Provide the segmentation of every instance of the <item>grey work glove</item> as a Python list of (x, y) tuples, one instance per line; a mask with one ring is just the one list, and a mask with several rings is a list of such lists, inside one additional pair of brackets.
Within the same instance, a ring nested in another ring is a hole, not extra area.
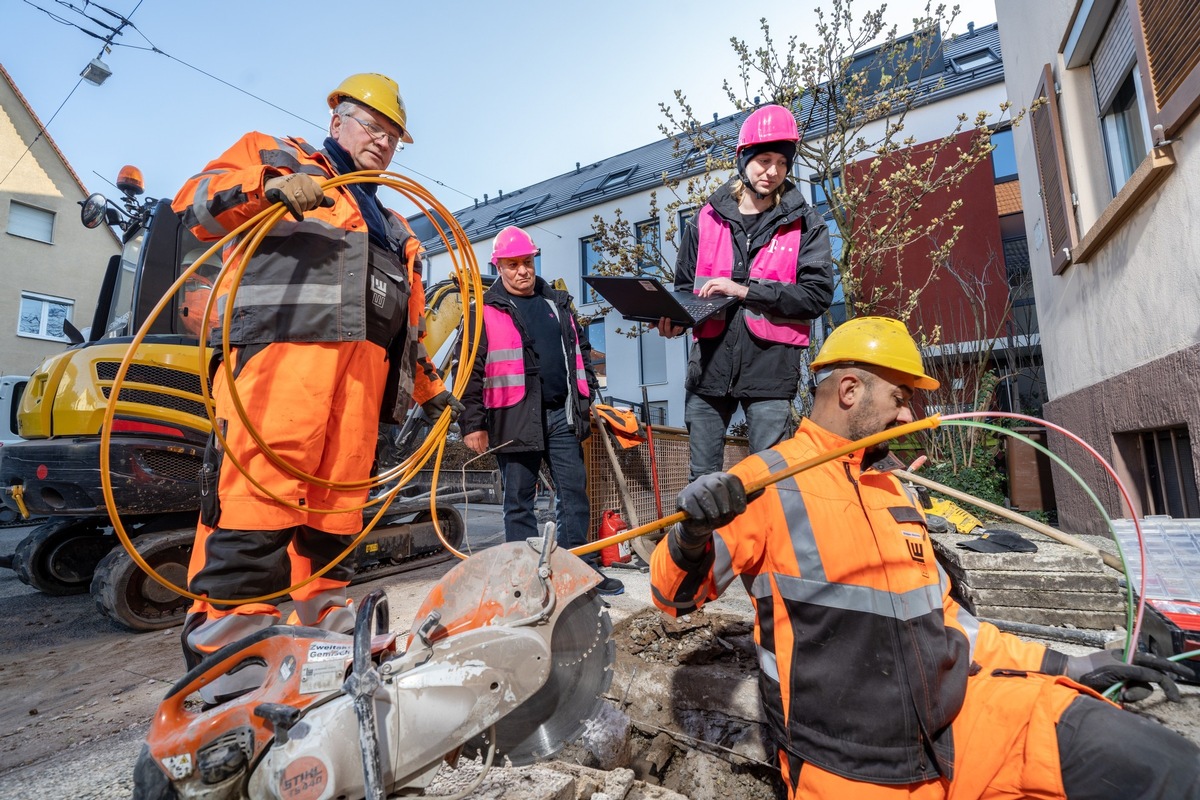
[(1153, 684), (1159, 684), (1170, 702), (1180, 702), (1181, 696), (1173, 678), (1178, 677), (1193, 680), (1197, 677), (1188, 666), (1146, 653), (1137, 652), (1132, 664), (1124, 664), (1122, 651), (1105, 649), (1084, 655), (1067, 657), (1063, 674), (1070, 679), (1102, 693), (1117, 682), (1126, 682), (1120, 698), (1127, 703), (1138, 702), (1153, 693)]
[(293, 173), (269, 178), (264, 183), (264, 195), (271, 203), (282, 202), (297, 221), (302, 220), (305, 212), (320, 207), (331, 207), (334, 203), (334, 199), (326, 195), (313, 177), (303, 173)]
[(683, 489), (677, 497), (677, 510), (687, 513), (687, 519), (679, 523), (676, 529), (678, 546), (688, 555), (696, 555), (705, 549), (715, 529), (727, 525), (747, 508), (747, 499), (742, 481), (735, 475), (723, 471), (702, 476)]
[(444, 391), (422, 404), (422, 410), (431, 421), (436, 421), (445, 409), (449, 408), (451, 412), (451, 421), (456, 420), (465, 407), (448, 389)]

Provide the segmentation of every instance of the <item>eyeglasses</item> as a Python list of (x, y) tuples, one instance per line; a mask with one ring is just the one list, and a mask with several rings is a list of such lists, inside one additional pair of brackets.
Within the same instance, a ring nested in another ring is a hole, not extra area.
[(350, 119), (361, 125), (371, 138), (376, 139), (384, 138), (390, 147), (394, 147), (400, 142), (400, 136), (391, 134), (386, 130), (374, 122), (364, 120), (345, 113), (342, 117)]

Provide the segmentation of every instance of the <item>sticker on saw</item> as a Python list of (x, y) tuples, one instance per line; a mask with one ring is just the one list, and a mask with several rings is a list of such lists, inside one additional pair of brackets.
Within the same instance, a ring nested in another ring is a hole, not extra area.
[(163, 765), (166, 770), (171, 776), (173, 780), (182, 780), (190, 776), (193, 771), (193, 765), (192, 758), (190, 753), (184, 753), (179, 755), (165, 757), (161, 759)]
[(335, 691), (341, 687), (345, 673), (345, 668), (342, 662), (328, 661), (324, 663), (312, 664), (306, 664), (301, 668), (299, 692), (303, 694), (325, 693)]
[(323, 793), (328, 780), (328, 771), (323, 761), (313, 756), (304, 756), (286, 766), (281, 774), (278, 786), (278, 796), (283, 800), (317, 800)]
[(307, 661), (345, 660), (353, 657), (353, 648), (352, 644), (321, 642), (312, 642), (309, 646)]

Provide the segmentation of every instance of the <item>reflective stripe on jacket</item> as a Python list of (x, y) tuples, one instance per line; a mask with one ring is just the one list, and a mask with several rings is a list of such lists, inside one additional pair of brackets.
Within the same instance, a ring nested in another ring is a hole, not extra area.
[[(729, 278), (733, 275), (733, 253), (730, 225), (707, 203), (698, 214), (698, 246), (696, 264), (696, 279), (693, 291), (698, 294), (705, 281), (716, 277)], [(774, 231), (769, 245), (759, 250), (752, 262), (749, 273), (750, 281), (796, 284), (797, 263), (805, 228), (803, 216), (798, 218)], [(807, 346), (809, 342), (809, 324), (745, 307), (744, 311), (746, 324), (752, 334), (763, 340), (798, 346)], [(694, 328), (694, 337), (711, 338), (719, 335), (727, 323), (722, 314), (719, 318), (707, 320)]]
[[(390, 357), (393, 362), (389, 400), (396, 394), (394, 406), (384, 408), (384, 417), (402, 419), (412, 400), (421, 404), (445, 389), (424, 348), (424, 292), (419, 270), (419, 243), (395, 212), (384, 214), (395, 253), (371, 245), (367, 225), (350, 190), (344, 187), (327, 192), (335, 204), (307, 211), (302, 222), (285, 215), (270, 230), (247, 265), (235, 296), (230, 323), (230, 344), (237, 346), (283, 342), (343, 342), (368, 340), (369, 264), (373, 261), (379, 273), (408, 293), (404, 341), (397, 335)], [(298, 138), (280, 138), (251, 131), (185, 183), (174, 199), (173, 208), (201, 241), (213, 241), (228, 234), (271, 204), (265, 197), (264, 181), (285, 173), (307, 173), (319, 181), (338, 174), (325, 154)], [(236, 262), (231, 264), (218, 290), (218, 310), (224, 315)]]
[[(985, 668), (1040, 669), (1046, 648), (1018, 640), (967, 614), (949, 596), (949, 582), (936, 563), (922, 514), (892, 475), (861, 468), (861, 450), (772, 484), (730, 525), (717, 531), (706, 559), (690, 564), (665, 538), (651, 558), (654, 603), (670, 615), (685, 614), (720, 594), (739, 576), (756, 608), (756, 633), (763, 704), (775, 737), (793, 756), (845, 777), (878, 783), (911, 783), (953, 774), (954, 751), (950, 725), (960, 710), (973, 660)], [(747, 484), (849, 443), (804, 418), (795, 437), (747, 459), (731, 470)]]

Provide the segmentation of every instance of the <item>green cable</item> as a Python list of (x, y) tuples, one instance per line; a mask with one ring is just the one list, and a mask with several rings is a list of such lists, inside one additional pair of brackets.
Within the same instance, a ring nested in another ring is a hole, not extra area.
[(973, 420), (943, 420), (942, 426), (955, 426), (976, 427), (1007, 435), (1022, 441), (1048, 456), (1068, 473), (1085, 491), (1105, 521), (1108, 528), (1112, 533), (1112, 537), (1124, 570), (1126, 586), (1126, 620), (1127, 624), (1125, 646), (1126, 652), (1130, 652), (1135, 610), (1134, 594), (1128, 564), (1118, 539), (1111, 519), (1107, 514), (1098, 498), (1091, 488), (1063, 459), (1039, 443), (1015, 431), (989, 423)]

